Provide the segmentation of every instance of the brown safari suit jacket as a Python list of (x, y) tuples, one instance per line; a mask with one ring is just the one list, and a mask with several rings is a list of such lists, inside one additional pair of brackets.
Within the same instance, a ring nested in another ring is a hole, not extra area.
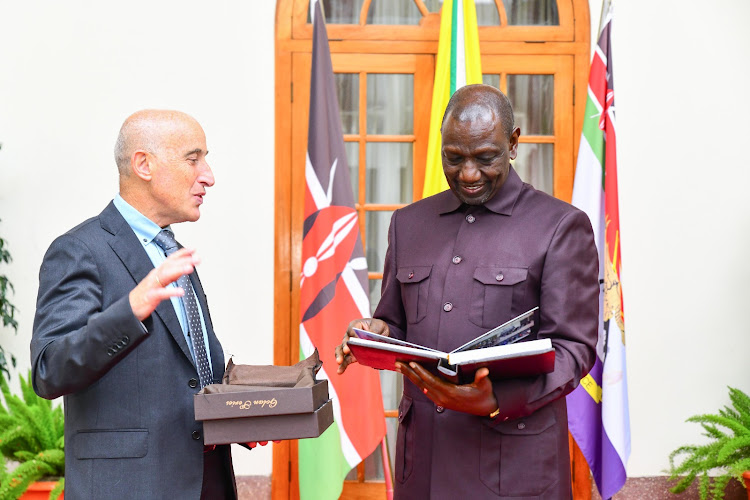
[(598, 258), (590, 223), (585, 213), (524, 183), (513, 169), (496, 195), (483, 206), (463, 206), (450, 190), (395, 211), (391, 221), (380, 302), (374, 316), (388, 322), (392, 336), (448, 352), (484, 332), (538, 305), (540, 323), (528, 339), (550, 338), (556, 351), (555, 371), (545, 375), (492, 382), (501, 413), (493, 420), (438, 407), (406, 379), (400, 407), (395, 469), (397, 499), (570, 498), (570, 472), (565, 395), (574, 389), (594, 363), (598, 316)]

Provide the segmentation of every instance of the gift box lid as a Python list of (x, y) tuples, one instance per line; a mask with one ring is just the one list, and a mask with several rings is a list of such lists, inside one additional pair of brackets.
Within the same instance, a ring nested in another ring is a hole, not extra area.
[(328, 399), (328, 380), (320, 380), (310, 387), (276, 387), (254, 386), (233, 386), (232, 392), (209, 393), (199, 393), (194, 396), (194, 408), (196, 420), (202, 421), (306, 413), (316, 412)]

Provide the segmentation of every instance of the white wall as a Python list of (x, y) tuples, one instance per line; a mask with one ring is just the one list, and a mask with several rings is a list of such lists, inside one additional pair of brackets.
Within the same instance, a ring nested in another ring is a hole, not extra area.
[[(212, 315), (227, 352), (241, 355), (244, 362), (271, 363), (273, 341), (272, 292), (274, 172), (273, 139), (273, 64), (274, 2), (133, 1), (119, 4), (51, 0), (32, 3), (2, 1), (0, 95), (0, 234), (8, 240), (15, 260), (7, 271), (16, 288), (20, 328), (16, 338), (3, 329), (1, 343), (15, 353), (26, 370), (40, 259), (54, 237), (102, 209), (118, 189), (111, 149), (121, 121), (134, 110), (146, 107), (177, 108), (193, 114), (205, 127), (217, 184), (209, 191), (200, 222), (176, 227), (180, 240), (197, 246), (203, 258), (200, 273), (211, 299)], [(742, 0), (635, 2), (617, 2), (614, 31), (614, 59), (618, 129), (621, 223), (633, 450), (629, 470), (632, 476), (661, 475), (669, 452), (678, 445), (701, 440), (698, 426), (683, 421), (692, 414), (712, 411), (727, 403), (727, 384), (750, 391), (750, 365), (744, 360), (750, 339), (742, 314), (749, 301), (750, 264), (744, 254), (750, 243), (750, 171), (743, 147), (750, 133), (750, 109), (744, 87), (750, 76), (748, 60), (750, 4)], [(235, 452), (237, 474), (271, 474), (271, 449)], [(218, 241), (229, 230), (237, 237), (235, 258)], [(601, 3), (591, 0), (591, 17), (596, 31)]]
[[(7, 272), (16, 288), (14, 300), (20, 311), (18, 336), (2, 330), (2, 344), (16, 354), (24, 373), (29, 364), (28, 345), (32, 327), (39, 268), (44, 252), (54, 238), (86, 218), (98, 214), (117, 192), (117, 177), (112, 150), (120, 124), (133, 111), (148, 107), (180, 109), (193, 115), (204, 127), (217, 184), (208, 191), (199, 223), (176, 225), (177, 239), (197, 247), (203, 261), (199, 271), (210, 299), (215, 326), (227, 353), (241, 354), (245, 363), (272, 364), (273, 329), (274, 77), (274, 2), (206, 2), (197, 0), (105, 2), (76, 1), (50, 2), (1, 2), (0, 51), (0, 215), (0, 233), (7, 240), (15, 260)], [(238, 474), (271, 474), (271, 446), (251, 452), (240, 448), (234, 453)], [(220, 243), (230, 232), (234, 241), (230, 247)]]
[(699, 425), (683, 421), (695, 413), (713, 412), (728, 403), (727, 384), (750, 393), (750, 366), (746, 355), (750, 348), (750, 329), (743, 318), (750, 301), (748, 248), (750, 244), (750, 166), (744, 149), (750, 134), (750, 110), (745, 87), (750, 75), (748, 59), (750, 4), (741, 0), (718, 0), (714, 2), (640, 0), (616, 3), (614, 32), (615, 86), (617, 112), (624, 298), (625, 302), (633, 450), (629, 470), (630, 476), (659, 475), (667, 466), (667, 453), (678, 446), (702, 441)]

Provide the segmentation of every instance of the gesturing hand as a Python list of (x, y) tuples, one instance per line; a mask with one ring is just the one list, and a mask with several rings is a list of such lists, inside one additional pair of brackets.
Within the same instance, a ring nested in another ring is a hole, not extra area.
[(352, 355), (347, 343), (349, 338), (356, 335), (352, 329), (355, 328), (368, 331), (385, 336), (389, 336), (389, 329), (386, 323), (381, 320), (373, 318), (362, 318), (350, 322), (341, 344), (335, 348), (335, 358), (338, 365), (337, 374), (343, 374), (349, 364), (357, 362), (356, 358)]
[(171, 255), (159, 266), (148, 273), (145, 278), (129, 293), (129, 301), (134, 314), (139, 321), (143, 321), (154, 311), (161, 301), (176, 296), (181, 296), (185, 293), (181, 288), (166, 286), (177, 280), (180, 276), (192, 273), (195, 267), (200, 261), (194, 249), (182, 248)]
[(480, 368), (475, 374), (474, 380), (471, 384), (459, 385), (448, 382), (434, 375), (417, 363), (413, 362), (407, 364), (396, 361), (396, 369), (405, 376), (420, 389), (436, 404), (445, 408), (481, 416), (488, 416), (498, 408), (497, 400), (494, 394), (492, 384), (488, 377), (490, 371), (486, 368)]

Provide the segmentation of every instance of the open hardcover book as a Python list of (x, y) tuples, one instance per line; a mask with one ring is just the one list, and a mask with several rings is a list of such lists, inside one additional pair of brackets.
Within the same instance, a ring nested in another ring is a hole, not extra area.
[(521, 342), (516, 342), (530, 335), (535, 323), (534, 319), (537, 307), (485, 333), (467, 343), (448, 353), (354, 328), (356, 337), (350, 337), (348, 341), (349, 348), (359, 363), (374, 368), (395, 371), (395, 361), (407, 363), (413, 361), (453, 382), (460, 383), (470, 383), (479, 367), (487, 367), (490, 371), (490, 379), (496, 379), (529, 376), (552, 372), (554, 368), (555, 354), (550, 339), (543, 339)]

